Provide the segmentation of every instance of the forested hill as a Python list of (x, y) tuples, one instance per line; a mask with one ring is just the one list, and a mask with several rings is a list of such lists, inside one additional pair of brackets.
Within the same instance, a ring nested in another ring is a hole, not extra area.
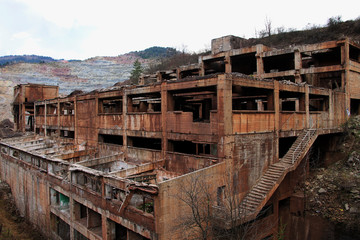
[(0, 57), (0, 65), (2, 66), (10, 64), (23, 62), (28, 63), (43, 63), (52, 62), (56, 61), (56, 60), (50, 57), (41, 56), (33, 55), (10, 55), (8, 56), (4, 56)]

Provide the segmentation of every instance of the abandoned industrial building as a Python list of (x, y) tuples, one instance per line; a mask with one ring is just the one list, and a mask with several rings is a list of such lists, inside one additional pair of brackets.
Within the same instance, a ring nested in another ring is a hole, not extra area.
[[(334, 155), (342, 124), (350, 117), (360, 113), (360, 45), (347, 39), (275, 49), (262, 45), (242, 47), (242, 39), (234, 36), (227, 36), (212, 40), (212, 51), (210, 55), (200, 57), (199, 63), (142, 77), (138, 86), (116, 86), (87, 93), (58, 98), (58, 87), (39, 85), (20, 85), (15, 89), (14, 112), (15, 125), (19, 131), (34, 132), (20, 137), (4, 139), (0, 142), (1, 152), (0, 170), (1, 179), (10, 185), (21, 213), (52, 239), (188, 239), (196, 224), (183, 229), (181, 223), (191, 215), (191, 210), (182, 197), (193, 180), (201, 178), (211, 196), (210, 211), (214, 220), (210, 225), (219, 232), (225, 232), (247, 223), (256, 224), (261, 230), (246, 233), (261, 239), (270, 239), (277, 234), (280, 219), (286, 219), (289, 213), (296, 215), (303, 211), (304, 196), (296, 191), (296, 185), (309, 172), (309, 162), (306, 157), (311, 147), (320, 151), (320, 161), (327, 163)], [(232, 206), (234, 198), (238, 204)], [(291, 221), (286, 228), (291, 229)]]

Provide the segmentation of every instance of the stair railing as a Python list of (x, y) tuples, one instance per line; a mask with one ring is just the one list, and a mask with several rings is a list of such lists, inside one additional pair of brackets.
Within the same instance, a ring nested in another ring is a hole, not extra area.
[(301, 140), (301, 141), (298, 145), (293, 152), (292, 157), (292, 164), (294, 164), (295, 160), (299, 157), (306, 146), (306, 143), (310, 142), (311, 138), (315, 132), (316, 131), (311, 129), (307, 131), (305, 135)]

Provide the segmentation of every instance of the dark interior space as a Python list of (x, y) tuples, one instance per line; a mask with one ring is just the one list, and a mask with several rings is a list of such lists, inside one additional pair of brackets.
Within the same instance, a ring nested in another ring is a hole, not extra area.
[(128, 137), (128, 146), (140, 148), (145, 148), (155, 150), (161, 150), (161, 139), (156, 138), (152, 138), (134, 137)]
[(121, 135), (113, 135), (103, 134), (99, 134), (98, 137), (98, 142), (114, 144), (119, 145), (123, 145), (123, 136)]
[(285, 156), (285, 155), (288, 151), (297, 138), (296, 136), (292, 137), (289, 137), (279, 138), (279, 158), (281, 158)]

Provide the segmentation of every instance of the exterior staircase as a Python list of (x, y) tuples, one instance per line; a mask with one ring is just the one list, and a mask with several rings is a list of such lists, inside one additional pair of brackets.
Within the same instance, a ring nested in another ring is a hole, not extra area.
[[(316, 139), (317, 137), (317, 131), (314, 129), (307, 129), (302, 132), (285, 155), (279, 162), (272, 164), (265, 173), (258, 181), (244, 198), (237, 210), (237, 215), (242, 218), (236, 220), (236, 225), (254, 219), (265, 205), (271, 197), (283, 180), (288, 172), (295, 170), (307, 153)], [(231, 227), (230, 224), (235, 224), (225, 221), (224, 227)], [(232, 214), (233, 217), (236, 214)]]

